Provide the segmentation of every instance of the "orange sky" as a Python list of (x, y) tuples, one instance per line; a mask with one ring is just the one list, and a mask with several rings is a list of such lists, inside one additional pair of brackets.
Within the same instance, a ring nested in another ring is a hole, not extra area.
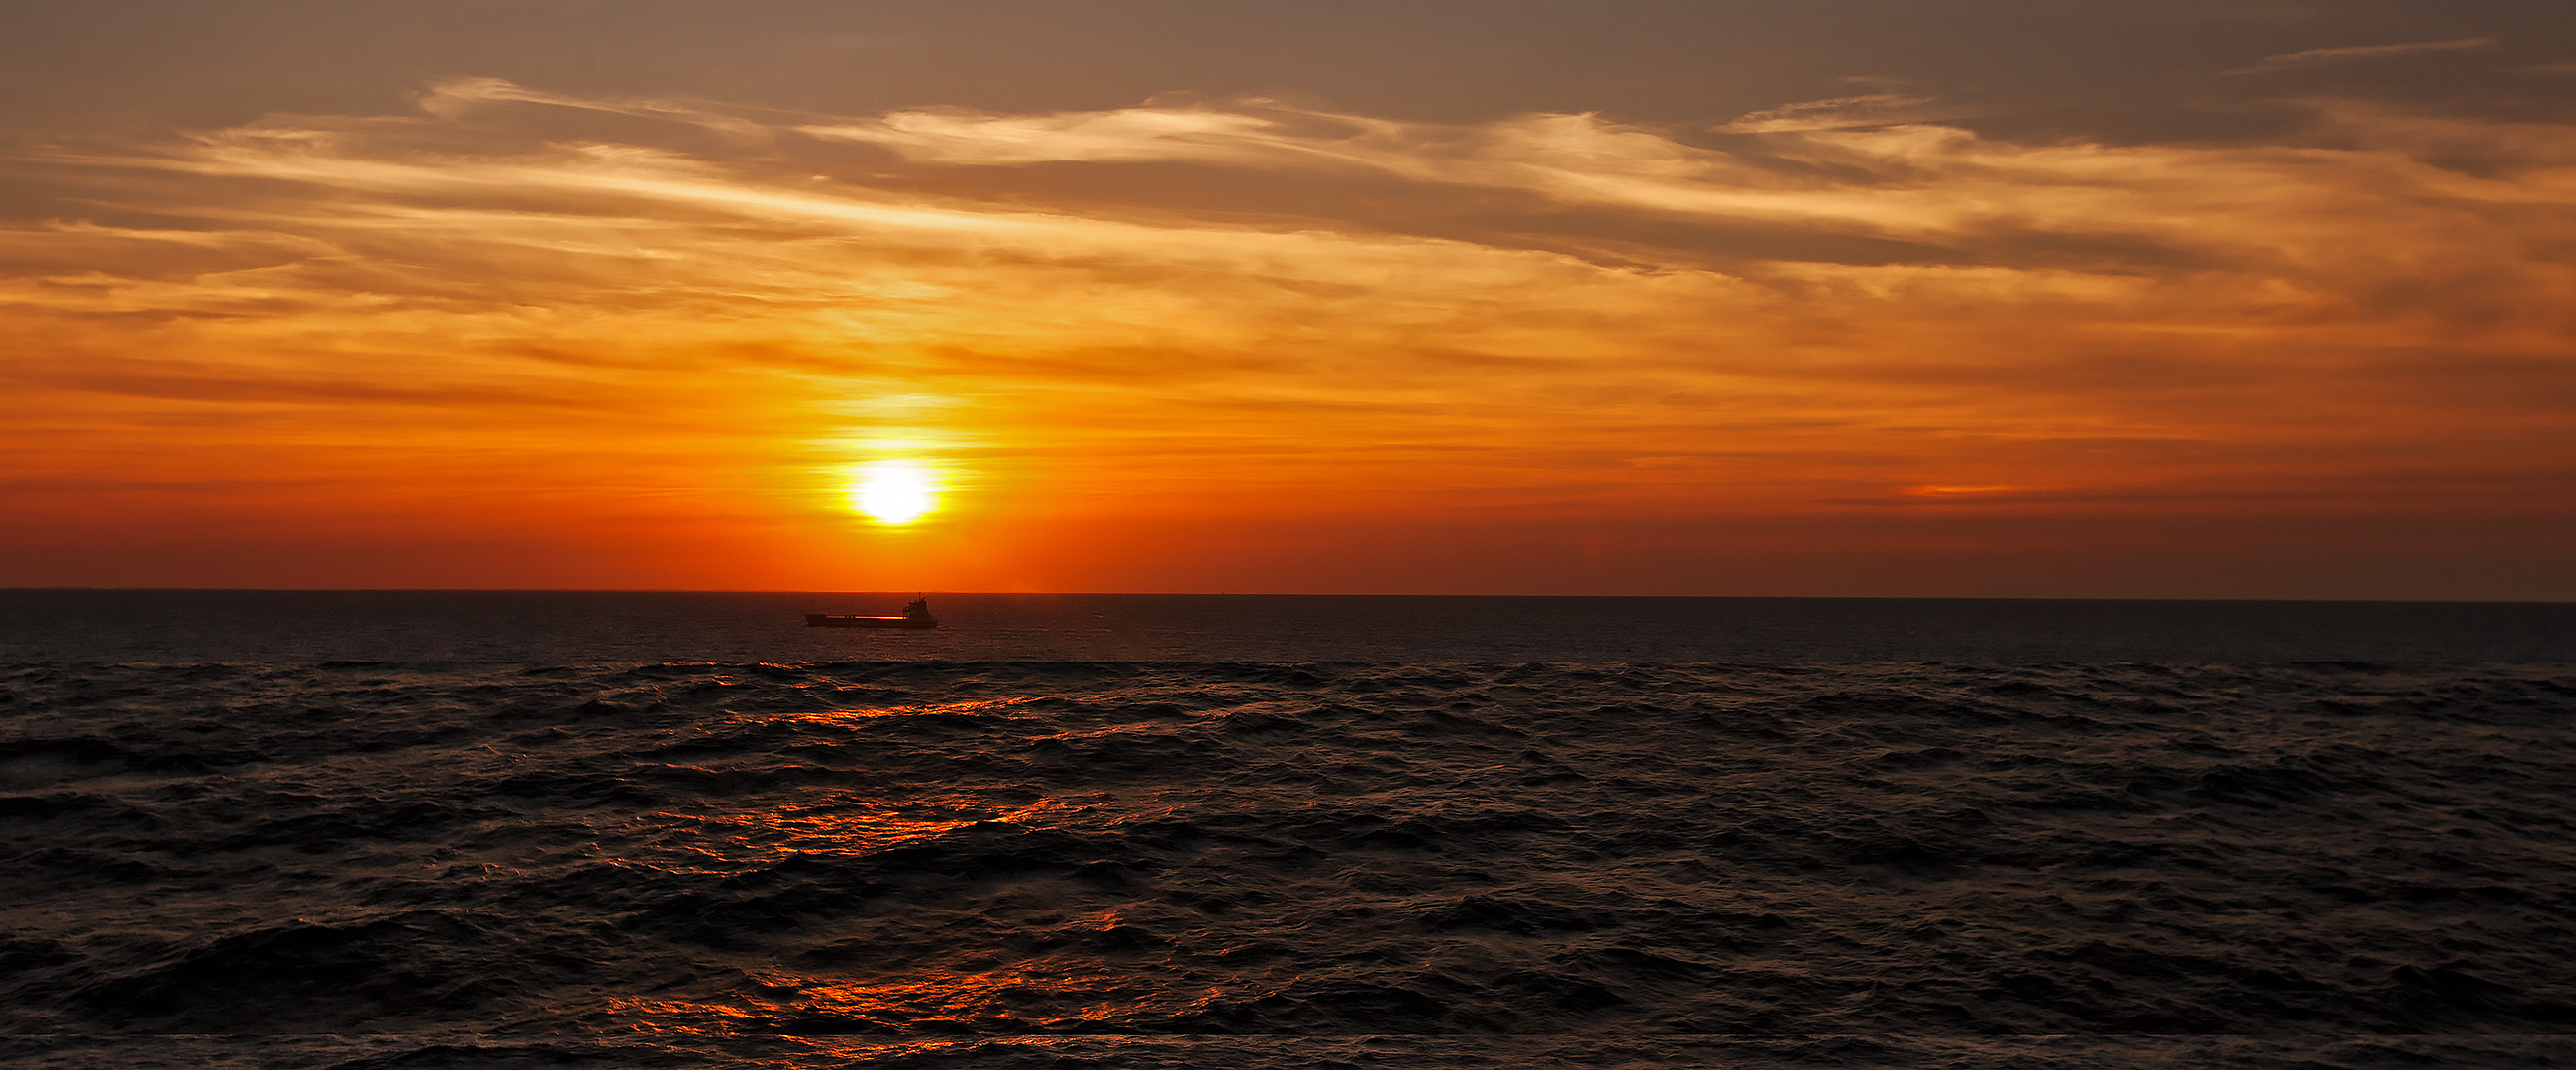
[[(465, 69), (417, 79), (373, 109), (260, 112), (210, 124), (22, 121), (6, 170), (21, 192), (1, 234), (0, 584), (929, 590), (2566, 599), (2576, 596), (2576, 108), (2576, 73), (2491, 36), (2355, 42), (2320, 33), (2310, 47), (2207, 58), (2201, 83), (2264, 104), (2261, 135), (2017, 132), (1938, 85), (1827, 67), (1843, 80), (1685, 121), (1579, 107), (1457, 115), (1340, 105), (1295, 86), (1006, 108), (950, 101), (843, 111), (641, 86), (571, 89)], [(2275, 74), (2416, 62), (2510, 64), (2543, 89), (2506, 109), (2262, 83)], [(854, 465), (918, 459), (946, 483), (937, 513), (898, 528), (848, 508)]]

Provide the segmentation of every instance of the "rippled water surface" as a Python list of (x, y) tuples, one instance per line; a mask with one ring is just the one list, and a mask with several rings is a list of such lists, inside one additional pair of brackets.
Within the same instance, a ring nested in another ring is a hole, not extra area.
[[(879, 660), (20, 659), (0, 688), (0, 1032), (0, 1057), (36, 1065), (816, 1065), (1453, 1066), (1572, 1065), (2539, 1065), (2576, 1059), (2576, 857), (2576, 666), (2563, 661), (1872, 661), (1848, 657), (1737, 662), (1562, 659), (1031, 661), (885, 659), (889, 636), (811, 636), (790, 628), (780, 642), (874, 644)], [(235, 646), (299, 642), (250, 617)], [(1309, 645), (1276, 634), (1217, 636), (1209, 646)], [(1979, 642), (1968, 624), (1921, 642)]]

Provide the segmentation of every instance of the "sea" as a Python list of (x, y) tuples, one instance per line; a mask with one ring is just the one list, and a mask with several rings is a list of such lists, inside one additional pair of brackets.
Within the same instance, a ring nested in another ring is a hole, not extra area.
[(36, 1067), (2341, 1067), (2576, 1066), (2576, 604), (928, 594), (937, 630), (809, 629), (804, 613), (893, 614), (916, 593), (325, 592), (0, 590), (0, 1065)]

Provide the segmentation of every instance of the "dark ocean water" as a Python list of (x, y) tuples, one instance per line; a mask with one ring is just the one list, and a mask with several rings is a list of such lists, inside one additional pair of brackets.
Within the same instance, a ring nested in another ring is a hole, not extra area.
[(944, 628), (920, 634), (803, 629), (801, 612), (890, 612), (905, 596), (0, 591), (0, 1060), (30, 1066), (1769, 1066), (2570, 1065), (2576, 1047), (2576, 607), (2305, 604), (932, 596)]

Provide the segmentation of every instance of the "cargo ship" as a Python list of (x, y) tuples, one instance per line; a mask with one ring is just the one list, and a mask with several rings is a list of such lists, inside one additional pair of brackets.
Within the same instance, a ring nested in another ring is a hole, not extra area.
[(938, 623), (927, 607), (927, 602), (924, 598), (908, 603), (902, 616), (864, 616), (805, 614), (807, 627), (926, 629), (938, 627)]

